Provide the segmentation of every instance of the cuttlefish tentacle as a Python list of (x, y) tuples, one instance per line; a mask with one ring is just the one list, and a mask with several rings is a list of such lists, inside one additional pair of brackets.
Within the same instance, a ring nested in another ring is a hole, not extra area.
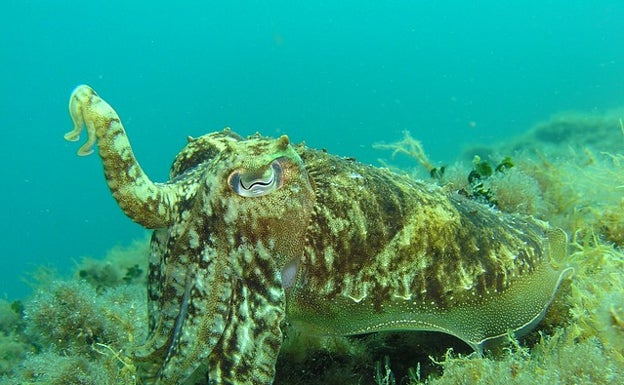
[(74, 129), (63, 136), (69, 141), (77, 141), (84, 125), (87, 129), (88, 140), (78, 151), (78, 155), (85, 156), (92, 153), (94, 144), (98, 141), (99, 153), (102, 159), (107, 183), (113, 195), (122, 209), (131, 219), (147, 228), (154, 229), (165, 227), (171, 224), (174, 219), (174, 209), (179, 199), (174, 185), (153, 183), (144, 172), (135, 157), (125, 131), (119, 117), (112, 107), (97, 95), (93, 89), (86, 85), (80, 85), (73, 92), (70, 98), (69, 111), (74, 124)]

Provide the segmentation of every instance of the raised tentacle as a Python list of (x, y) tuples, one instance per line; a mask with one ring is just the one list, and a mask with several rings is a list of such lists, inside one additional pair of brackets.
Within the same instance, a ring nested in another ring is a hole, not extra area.
[(70, 98), (69, 111), (74, 124), (74, 129), (64, 135), (65, 139), (69, 141), (78, 141), (83, 126), (87, 127), (88, 140), (78, 151), (78, 155), (83, 156), (91, 154), (94, 144), (98, 141), (99, 153), (103, 163), (107, 183), (113, 195), (124, 212), (132, 219), (145, 227), (153, 229), (165, 227), (171, 224), (174, 219), (175, 208), (179, 199), (174, 185), (153, 183), (143, 171), (136, 159), (122, 124), (117, 114), (111, 106), (98, 96), (92, 88), (86, 85), (80, 85), (73, 92)]

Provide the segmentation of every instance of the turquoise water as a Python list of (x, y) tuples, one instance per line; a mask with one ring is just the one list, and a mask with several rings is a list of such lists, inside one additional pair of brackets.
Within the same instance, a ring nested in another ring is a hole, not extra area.
[(624, 52), (622, 48), (624, 1), (479, 1), (477, 6), (466, 1), (302, 1), (158, 2), (4, 1), (0, 15), (0, 85), (2, 188), (0, 192), (5, 213), (0, 228), (3, 244), (0, 295), (13, 299), (29, 292), (23, 278), (42, 264), (64, 271), (83, 256), (101, 257), (108, 248), (143, 236), (146, 232), (123, 215), (106, 188), (98, 157), (77, 158), (77, 144), (63, 141), (63, 134), (72, 128), (66, 107), (73, 87), (84, 82), (94, 87), (120, 113), (142, 166), (154, 180), (165, 180), (170, 163), (189, 135), (196, 136), (228, 126), (241, 133), (288, 134), (293, 140), (372, 163), (385, 154), (372, 149), (372, 142), (398, 140), (406, 129), (423, 142), (432, 159), (448, 163), (466, 144), (502, 141), (560, 110), (599, 111), (624, 105)]

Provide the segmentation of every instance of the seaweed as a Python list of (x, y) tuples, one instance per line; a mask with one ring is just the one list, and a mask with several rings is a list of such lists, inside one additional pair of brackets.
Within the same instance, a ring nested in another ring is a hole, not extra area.
[(477, 154), (473, 161), (473, 169), (468, 175), (468, 188), (459, 190), (460, 193), (472, 199), (488, 205), (494, 207), (498, 206), (498, 201), (495, 193), (491, 187), (486, 184), (486, 180), (492, 177), (496, 174), (504, 174), (507, 170), (512, 168), (514, 164), (510, 157), (505, 157), (494, 167), (490, 161), (482, 160)]
[[(397, 155), (402, 154), (414, 159), (423, 167), (432, 178), (441, 178), (444, 174), (445, 170), (445, 166), (438, 167), (434, 166), (425, 152), (422, 143), (412, 137), (409, 131), (404, 131), (403, 134), (404, 135), (403, 139), (397, 142), (389, 143), (377, 143), (373, 144), (373, 148), (383, 150), (392, 150), (391, 157), (394, 159)], [(386, 162), (382, 160), (378, 160), (385, 166), (389, 166)], [(397, 171), (403, 171), (393, 167), (388, 167), (394, 169)]]
[[(129, 358), (129, 350), (145, 337), (147, 329), (145, 305), (145, 294), (146, 240), (141, 240), (126, 248), (117, 248), (110, 252), (103, 261), (85, 259), (77, 268), (73, 279), (51, 278), (49, 271), (37, 274), (41, 279), (32, 296), (24, 300), (0, 303), (0, 384), (135, 384), (138, 380), (135, 369)], [(94, 277), (106, 278), (98, 282)], [(127, 275), (132, 279), (124, 280)]]

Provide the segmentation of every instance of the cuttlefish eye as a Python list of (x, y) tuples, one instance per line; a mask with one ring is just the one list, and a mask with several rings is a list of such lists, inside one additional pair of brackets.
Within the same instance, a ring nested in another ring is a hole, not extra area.
[(283, 170), (280, 163), (281, 157), (273, 161), (269, 166), (258, 170), (237, 170), (231, 173), (228, 179), (229, 186), (239, 195), (246, 197), (259, 197), (270, 193), (280, 188), (283, 183)]

